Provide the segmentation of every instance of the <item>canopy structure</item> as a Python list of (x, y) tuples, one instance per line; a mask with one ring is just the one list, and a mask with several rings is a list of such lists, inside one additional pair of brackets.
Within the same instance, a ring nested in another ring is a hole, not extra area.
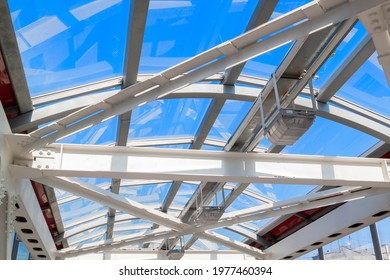
[(390, 238), (379, 234), (375, 223), (380, 222), (380, 229), (389, 229), (390, 195), (390, 0), (299, 0), (229, 0), (223, 1), (181, 0), (113, 0), (35, 1), (0, 0), (0, 239), (0, 259), (18, 259), (24, 252), (31, 259), (215, 259), (297, 259), (309, 253), (324, 260), (324, 248), (335, 241), (344, 242), (349, 237), (347, 248), (363, 248), (366, 243), (351, 244), (351, 236), (369, 227), (373, 257), (384, 259), (383, 248)]

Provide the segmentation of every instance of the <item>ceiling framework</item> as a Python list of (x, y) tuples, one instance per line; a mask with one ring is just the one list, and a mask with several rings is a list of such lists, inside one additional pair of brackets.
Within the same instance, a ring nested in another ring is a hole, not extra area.
[[(196, 82), (224, 69), (248, 60), (274, 48), (304, 37), (313, 32), (319, 32), (333, 23), (342, 21), (368, 9), (384, 2), (377, 0), (368, 2), (360, 0), (351, 3), (347, 2), (325, 12), (315, 1), (301, 9), (278, 18), (254, 29), (233, 40), (224, 43), (191, 59), (162, 72), (150, 79), (136, 84), (106, 99), (80, 110), (44, 127), (30, 133), (31, 138), (26, 146), (26, 150), (31, 151), (56, 141), (66, 136), (91, 126), (105, 120), (132, 110), (142, 104), (150, 102), (190, 83)], [(302, 22), (265, 40), (255, 43), (259, 39), (276, 31), (290, 26), (298, 22)], [(309, 18), (307, 14), (311, 15), (316, 14), (315, 18)]]
[[(359, 229), (389, 216), (390, 161), (388, 156), (390, 139), (390, 118), (336, 95), (345, 84), (377, 50), (387, 78), (388, 42), (388, 0), (313, 1), (295, 10), (270, 20), (279, 0), (259, 1), (242, 35), (225, 42), (156, 74), (139, 74), (139, 68), (150, 5), (149, 1), (131, 0), (122, 76), (104, 80), (31, 98), (14, 31), (7, 1), (0, 0), (0, 13), (5, 20), (0, 23), (0, 49), (15, 98), (15, 105), (3, 106), (0, 113), (0, 210), (0, 229), (8, 233), (0, 236), (0, 259), (11, 258), (11, 234), (14, 230), (34, 259), (62, 259), (100, 253), (132, 253), (133, 248), (168, 259), (174, 249), (195, 254), (200, 253), (199, 242), (212, 251), (211, 242), (256, 259), (290, 259), (298, 257)], [(316, 116), (353, 128), (382, 142), (360, 157), (341, 157), (280, 154), (286, 147), (282, 145), (258, 146), (265, 136), (265, 131), (278, 117), (278, 101), (283, 108), (315, 111)], [(159, 138), (129, 139), (133, 110), (157, 101), (180, 100), (199, 99), (210, 100), (193, 135)], [(319, 88), (313, 88), (312, 80), (360, 20), (369, 31)], [(61, 139), (99, 124), (114, 117), (118, 117), (115, 141), (109, 145), (75, 144), (58, 143)], [(210, 135), (227, 102), (250, 102), (249, 109), (230, 137), (224, 140), (214, 138)], [(248, 61), (289, 44), (290, 49), (268, 79), (241, 74)], [(282, 200), (278, 200), (253, 188), (254, 184), (282, 184), (298, 190), (300, 186), (319, 186), (309, 193)], [(305, 222), (277, 237), (271, 236), (268, 232), (292, 217), (297, 217)], [(56, 233), (50, 227), (41, 200), (28, 199), (37, 195), (36, 184), (40, 184), (49, 202)], [(66, 220), (63, 211), (76, 202), (86, 209), (87, 214)], [(235, 209), (237, 202), (245, 197), (256, 203)], [(165, 148), (173, 145), (185, 145), (186, 149)], [(144, 194), (144, 200), (136, 201), (140, 189)], [(268, 221), (261, 227), (253, 225), (257, 221)], [(217, 147), (220, 151), (208, 151), (205, 146)], [(147, 190), (151, 184), (162, 189)], [(56, 200), (58, 192), (68, 194)], [(314, 215), (306, 215), (307, 211), (315, 211)], [(147, 203), (146, 195), (151, 197), (151, 203)]]
[(203, 179), (210, 182), (269, 183), (281, 184), (326, 185), (337, 186), (345, 184), (351, 186), (382, 187), (388, 187), (389, 160), (383, 159), (372, 159), (297, 155), (292, 155), (251, 153), (247, 154), (235, 152), (200, 151), (161, 149), (133, 148), (114, 146), (110, 147), (93, 145), (52, 144), (45, 149), (32, 153), (33, 160), (17, 159), (9, 168), (12, 175), (16, 178), (24, 178), (37, 179), (46, 177), (69, 176), (78, 177), (162, 180), (199, 181)]

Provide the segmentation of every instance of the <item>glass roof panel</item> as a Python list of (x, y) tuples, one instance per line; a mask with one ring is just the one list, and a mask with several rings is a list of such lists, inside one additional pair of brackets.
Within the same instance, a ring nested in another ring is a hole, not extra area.
[(203, 0), (183, 1), (150, 0), (150, 1), (140, 65), (140, 73), (157, 73), (217, 45), (242, 33), (246, 26), (256, 5), (257, 1), (253, 0), (215, 1), (205, 1)]
[(266, 218), (268, 219), (263, 219), (255, 221), (251, 221), (247, 223), (250, 226), (252, 226), (256, 228), (257, 229), (259, 229), (263, 227), (272, 222), (275, 218)]
[(178, 208), (183, 209), (186, 204), (192, 196), (196, 189), (197, 189), (197, 185), (194, 184), (182, 183), (173, 201), (172, 200), (171, 208)]
[(114, 231), (129, 231), (136, 230), (145, 229), (152, 228), (150, 227), (154, 224), (152, 222), (139, 219), (135, 219), (137, 220), (133, 220), (121, 222), (116, 222), (114, 226)]
[(359, 131), (349, 127), (317, 116), (313, 126), (292, 146), (288, 146), (281, 152), (292, 154), (325, 155), (326, 156), (359, 156), (379, 141), (378, 139)]
[(107, 120), (92, 127), (81, 131), (66, 137), (56, 142), (61, 143), (84, 144), (92, 144), (107, 145), (115, 143), (116, 139), (117, 130), (118, 122), (118, 117), (114, 117), (114, 118)]
[(234, 201), (226, 210), (226, 212), (230, 212), (240, 210), (249, 208), (257, 206), (264, 204), (264, 203), (247, 195), (243, 194), (242, 194), (238, 196)]
[(88, 230), (80, 233), (67, 239), (69, 246), (80, 245), (81, 245), (93, 242), (98, 241), (104, 240), (106, 231), (107, 229), (105, 225), (99, 227)]
[(266, 198), (276, 201), (284, 200), (288, 199), (309, 193), (312, 189), (316, 187), (316, 186), (305, 185), (281, 184), (256, 184), (258, 183), (254, 184), (253, 185), (260, 194)]
[(201, 238), (196, 242), (195, 242), (193, 246), (196, 248), (198, 248), (201, 250), (230, 250), (226, 246), (218, 244), (214, 242), (210, 241), (206, 239)]
[[(81, 0), (64, 1), (54, 4), (42, 0), (24, 1), (10, 0), (11, 12), (30, 90), (34, 96), (123, 74), (124, 55), (130, 0), (107, 0), (103, 1)], [(150, 0), (140, 67), (140, 73), (156, 73), (242, 33), (258, 1), (249, 0), (216, 1), (188, 0)], [(132, 110), (128, 140), (139, 144), (148, 138), (151, 147), (188, 149), (212, 100), (203, 98), (159, 99)], [(283, 153), (337, 156), (358, 156), (376, 143), (378, 139), (338, 123), (317, 116), (314, 126), (294, 145), (284, 148)], [(375, 53), (350, 79), (336, 95), (389, 116), (390, 98), (388, 85)], [(61, 216), (66, 230), (93, 222), (96, 226), (68, 238), (69, 244), (80, 245), (105, 239), (107, 207), (83, 198), (74, 197), (66, 192), (56, 190)], [(283, 200), (307, 194), (317, 186), (307, 185), (250, 184), (227, 209), (226, 213), (265, 204), (261, 196), (273, 201)], [(217, 118), (202, 149), (209, 150), (222, 150), (220, 143), (228, 141), (252, 106), (252, 102), (227, 100)], [(142, 183), (123, 180), (119, 195), (159, 210), (172, 185), (172, 181)], [(118, 127), (117, 117), (60, 140), (59, 143), (105, 144), (115, 144)], [(320, 87), (349, 54), (366, 33), (362, 25), (358, 23), (319, 71), (315, 86)], [(249, 61), (243, 70), (244, 74), (268, 78), (280, 63), (291, 44), (276, 49)], [(153, 222), (138, 219), (133, 221), (128, 214), (117, 212), (116, 219), (122, 218), (126, 215), (130, 218), (114, 224), (113, 237), (124, 238), (141, 234), (152, 228)], [(177, 217), (198, 187), (198, 182), (181, 183), (181, 186), (167, 212)], [(280, 0), (272, 18), (282, 15), (310, 1)], [(108, 189), (112, 178), (82, 178), (89, 183)], [(193, 247), (215, 250), (226, 248), (205, 240), (198, 240)], [(269, 218), (250, 222), (242, 226), (254, 231), (274, 219)], [(216, 232), (236, 240), (243, 240), (242, 236), (225, 229), (217, 229)], [(221, 190), (209, 205), (221, 205), (223, 197)], [(228, 183), (224, 195), (238, 187), (238, 183)], [(267, 139), (263, 139), (258, 147), (268, 148), (271, 144)], [(209, 83), (218, 85), (221, 81), (213, 81)], [(180, 137), (185, 137), (184, 142), (178, 142)], [(158, 247), (160, 242), (155, 241), (153, 246)]]
[(64, 227), (66, 228), (70, 227), (67, 225), (71, 223), (76, 219), (79, 219), (85, 217), (87, 217), (95, 213), (99, 213), (104, 211), (106, 212), (108, 211), (108, 207), (100, 205), (96, 203), (91, 202), (84, 199), (80, 199), (73, 202), (65, 204), (60, 205), (59, 208), (61, 212), (61, 216), (64, 224)]
[(364, 107), (386, 116), (390, 118), (390, 90), (383, 70), (377, 59), (378, 54), (375, 52), (358, 70), (344, 85), (338, 92), (336, 96), (344, 98)]
[(54, 188), (54, 191), (58, 202), (60, 203), (60, 201), (73, 196), (74, 195), (68, 192), (66, 192), (60, 189)]
[(130, 237), (132, 235), (140, 234), (144, 233), (152, 228), (153, 224), (152, 222), (139, 219), (128, 221), (116, 223), (115, 222), (114, 227), (113, 238), (122, 237), (122, 238), (126, 237)]
[(30, 91), (32, 96), (63, 89), (99, 80), (123, 75), (124, 56), (130, 0), (112, 0), (98, 1), (86, 0), (56, 1), (54, 5), (52, 1), (37, 0), (29, 1), (9, 0), (9, 4), (20, 52)]
[(218, 151), (222, 151), (223, 149), (223, 147), (220, 147), (208, 145), (202, 145), (201, 150), (205, 150)]
[(292, 45), (292, 43), (281, 46), (271, 51), (265, 53), (255, 58), (250, 60), (246, 63), (244, 68), (241, 74), (252, 75), (257, 77), (266, 78), (270, 78), (271, 74), (275, 72), (276, 68), (280, 63), (285, 56)]
[[(296, 154), (319, 155), (330, 156), (359, 156), (379, 141), (378, 139), (354, 129), (343, 125), (317, 116), (313, 126), (292, 146), (286, 146), (281, 153)], [(297, 196), (306, 194), (317, 186), (286, 185), (268, 184), (254, 184), (262, 194), (276, 200), (282, 200), (291, 198)]]
[(241, 241), (242, 242), (245, 238), (244, 236), (240, 234), (230, 230), (223, 228), (218, 228), (220, 229), (216, 229), (212, 231), (215, 232), (219, 234), (223, 235), (233, 240)]
[(215, 138), (213, 139), (223, 140), (227, 141), (235, 131), (249, 110), (252, 104), (251, 102), (240, 101), (232, 100), (227, 100), (224, 105), (207, 138)]
[(122, 196), (143, 204), (145, 205), (152, 206), (160, 207), (163, 202), (170, 187), (172, 183), (161, 183), (159, 184), (152, 184), (137, 186), (121, 186), (119, 194)]
[(171, 99), (157, 100), (137, 108), (132, 113), (129, 135), (129, 140), (140, 138), (151, 138), (169, 136), (173, 136), (177, 137), (184, 136), (194, 136), (199, 125), (210, 102), (210, 99), (197, 99), (190, 98), (186, 99)]
[[(74, 227), (74, 223), (78, 220), (86, 219), (85, 223), (105, 215), (103, 214), (108, 212), (108, 207), (99, 204), (87, 199), (75, 196), (74, 199), (70, 199), (67, 202), (61, 203), (58, 205), (64, 225), (64, 227), (69, 229)], [(111, 179), (105, 178), (78, 178), (81, 180), (93, 185), (101, 187), (103, 189), (107, 189), (109, 185), (107, 184), (111, 183)], [(92, 219), (88, 219), (89, 216)], [(68, 196), (70, 198), (73, 196)], [(97, 215), (95, 218), (95, 214)]]
[(271, 19), (273, 19), (291, 11), (301, 6), (310, 2), (312, 1), (310, 0), (280, 0), (276, 6), (274, 11), (271, 17)]
[(138, 234), (142, 234), (146, 233), (146, 229), (144, 228), (140, 229), (124, 230), (118, 231), (114, 231), (113, 236), (113, 238), (120, 238), (118, 237), (125, 238), (129, 238), (134, 237)]
[(188, 149), (190, 148), (190, 144), (179, 144), (175, 145), (163, 145), (155, 146), (154, 148), (172, 149)]
[(313, 86), (320, 89), (327, 80), (338, 68), (348, 56), (362, 40), (367, 33), (364, 27), (359, 20), (356, 24), (347, 35), (333, 53), (326, 61), (316, 74), (319, 77), (313, 80)]

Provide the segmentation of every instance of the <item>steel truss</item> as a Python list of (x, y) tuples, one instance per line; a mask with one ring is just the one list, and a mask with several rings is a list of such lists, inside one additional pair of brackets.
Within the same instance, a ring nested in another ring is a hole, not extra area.
[[(266, 153), (251, 153), (263, 136), (259, 123), (257, 131), (251, 131), (251, 126), (257, 117), (259, 100), (265, 103), (270, 117), (275, 102), (272, 98), (273, 84), (267, 80), (239, 75), (246, 61), (287, 43), (294, 42), (294, 45), (275, 73), (275, 82), (280, 83), (288, 76), (287, 70), (300, 55), (315, 42), (313, 34), (322, 34), (321, 42), (327, 38), (331, 39), (304, 75), (295, 78), (297, 82), (285, 93), (284, 104), (308, 109), (313, 105), (309, 99), (298, 95), (307, 95), (311, 90), (304, 87), (359, 18), (367, 27), (372, 39), (368, 35), (321, 89), (316, 89), (316, 115), (353, 127), (390, 144), (390, 120), (333, 95), (373, 52), (375, 45), (380, 55), (379, 60), (389, 78), (388, 31), (382, 11), (387, 8), (384, 0), (327, 1), (323, 0), (313, 2), (271, 21), (267, 22), (277, 1), (260, 2), (244, 34), (153, 76), (137, 76), (148, 2), (134, 0), (127, 46), (126, 70), (124, 76), (30, 99), (24, 77), (17, 90), (22, 115), (10, 121), (13, 132), (33, 131), (27, 135), (13, 135), (2, 109), (0, 113), (0, 165), (1, 169), (0, 194), (0, 230), (7, 233), (0, 236), (0, 259), (10, 258), (10, 234), (14, 229), (35, 259), (66, 258), (101, 252), (121, 252), (117, 249), (153, 242), (161, 244), (171, 241), (173, 245), (181, 236), (193, 235), (184, 246), (187, 251), (199, 238), (220, 244), (257, 259), (292, 258), (331, 240), (334, 233), (347, 234), (355, 229), (348, 226), (361, 221), (371, 224), (382, 217), (376, 214), (389, 208), (390, 161), (383, 159), (328, 157), (273, 154), (282, 150), (284, 146), (274, 146)], [(96, 218), (94, 222), (64, 233), (63, 240), (100, 225), (107, 225), (107, 241), (72, 247), (57, 251), (37, 201), (29, 199), (34, 196), (30, 180), (55, 188), (61, 189), (109, 208), (109, 218), (103, 218), (104, 213), (74, 221), (75, 226)], [(146, 103), (163, 98), (191, 98), (196, 97), (213, 99), (194, 138), (157, 140), (129, 143), (127, 137), (132, 110)], [(194, 211), (193, 206), (201, 191), (207, 191), (209, 196), (203, 203), (209, 202), (225, 185), (226, 181), (240, 183), (227, 198), (226, 206), (231, 204), (252, 183), (323, 185), (336, 187), (287, 200), (276, 202), (261, 196), (262, 205), (224, 214), (216, 223), (195, 226), (187, 222)], [(340, 207), (271, 246), (257, 234), (239, 227), (247, 222), (297, 213), (301, 211), (342, 203)], [(254, 102), (253, 106), (238, 130), (228, 142), (218, 143), (206, 137), (227, 99)], [(123, 179), (168, 181), (173, 183), (160, 211), (123, 197), (118, 194)], [(116, 146), (53, 144), (58, 140), (115, 116), (121, 116)], [(183, 181), (203, 182), (177, 219), (167, 213), (180, 186)], [(0, 46), (5, 53), (12, 80), (24, 76), (18, 56), (13, 60), (16, 42), (10, 32), (0, 38)], [(145, 227), (138, 233), (120, 238), (112, 238), (114, 223), (141, 219), (155, 223), (152, 228)], [(219, 228), (225, 228), (267, 245), (264, 251), (211, 231)], [(111, 188), (99, 188), (74, 177), (112, 178)], [(192, 150), (151, 149), (138, 147), (171, 144), (188, 142)], [(198, 151), (204, 143), (222, 147), (226, 152)], [(11, 22), (4, 1), (0, 1), (0, 13), (8, 17), (0, 27)], [(222, 85), (192, 84), (198, 81), (219, 81)], [(123, 89), (95, 93), (118, 85)], [(237, 82), (253, 86), (253, 88), (234, 86)], [(32, 111), (32, 106), (45, 105), (58, 102)], [(115, 216), (117, 210), (127, 214), (123, 217)], [(50, 121), (54, 122), (37, 129), (36, 127)]]

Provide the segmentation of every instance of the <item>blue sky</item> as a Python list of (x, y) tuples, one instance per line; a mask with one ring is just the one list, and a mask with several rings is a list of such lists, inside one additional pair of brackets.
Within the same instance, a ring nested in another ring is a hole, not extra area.
[[(109, 78), (123, 75), (129, 4), (128, 0), (116, 0), (98, 1), (80, 0), (51, 2), (42, 0), (28, 1), (10, 0), (9, 4), (31, 95), (35, 96)], [(140, 73), (157, 73), (242, 33), (256, 5), (257, 0), (213, 1), (152, 1), (150, 3), (139, 69)], [(211, 100), (195, 98), (160, 100), (146, 104), (134, 110), (128, 140), (148, 138), (194, 136)], [(295, 145), (285, 148), (284, 153), (324, 155), (359, 156), (376, 143), (378, 139), (343, 125), (318, 117), (313, 126)], [(390, 117), (390, 90), (374, 53), (371, 58), (358, 70), (336, 95)], [(227, 101), (209, 135), (210, 139), (227, 140), (232, 135), (251, 105), (248, 101)], [(335, 51), (334, 55), (321, 68), (314, 86), (319, 88), (367, 33), (359, 22)], [(66, 138), (61, 142), (74, 143), (107, 144), (116, 141), (117, 117)], [(286, 45), (249, 61), (243, 71), (244, 74), (268, 78), (283, 58), (291, 45)], [(287, 187), (278, 185), (256, 185), (257, 191), (277, 199), (284, 199), (303, 194), (311, 190), (314, 186)], [(278, 5), (272, 17), (276, 17), (308, 2), (283, 0)], [(64, 204), (62, 210), (64, 214), (73, 209), (95, 205), (95, 210), (102, 208), (90, 202), (78, 200)], [(379, 224), (383, 242), (390, 243), (388, 220)], [(139, 193), (152, 189), (166, 192), (167, 186), (150, 185)], [(366, 234), (354, 234), (364, 244), (368, 239)], [(260, 145), (267, 148), (270, 143), (264, 140)], [(180, 148), (188, 148), (187, 144)], [(177, 204), (181, 204), (179, 196)], [(242, 202), (248, 198), (242, 197)]]

